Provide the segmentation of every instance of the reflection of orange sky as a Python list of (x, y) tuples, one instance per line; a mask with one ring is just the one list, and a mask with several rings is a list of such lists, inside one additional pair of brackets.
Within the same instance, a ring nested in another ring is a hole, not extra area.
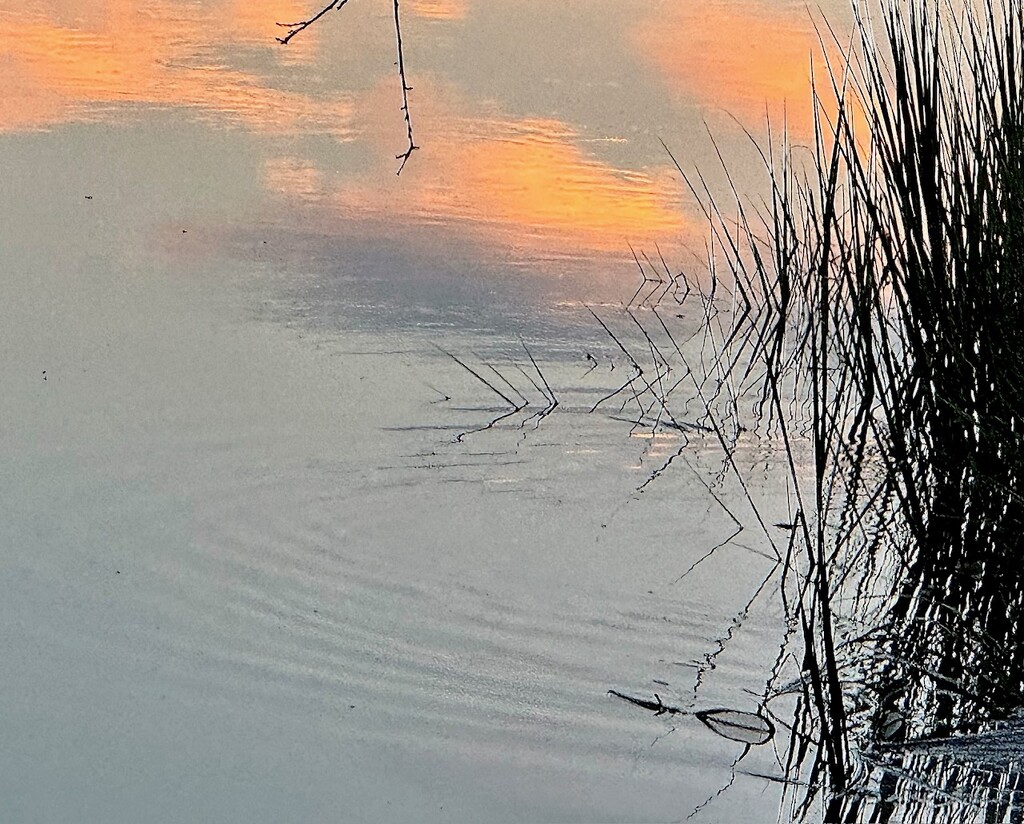
[(403, 7), (418, 16), (429, 19), (442, 20), (459, 20), (466, 16), (466, 6), (467, 0), (408, 0)]
[[(329, 133), (340, 139), (365, 138), (380, 161), (361, 174), (332, 175), (322, 161), (286, 156), (265, 163), (267, 189), (351, 218), (384, 219), (396, 226), (446, 223), (454, 231), (510, 252), (576, 251), (621, 253), (629, 242), (639, 245), (678, 238), (682, 223), (679, 184), (662, 168), (659, 179), (610, 167), (579, 148), (573, 128), (561, 122), (524, 119), (510, 121), (493, 112), (469, 117), (478, 102), (446, 99), (451, 87), (418, 77), (415, 116), (423, 134), (431, 135), (397, 186), (384, 185), (394, 176), (389, 152), (404, 135), (396, 104), (396, 77), (387, 78), (361, 94), (333, 93), (327, 100), (270, 87), (266, 79), (242, 70), (226, 58), (235, 42), (273, 49), (274, 22), (296, 20), (310, 13), (307, 0), (273, 0), (272, 4), (217, 0), (183, 9), (175, 0), (92, 0), (79, 9), (61, 0), (44, 9), (0, 12), (0, 63), (11, 89), (0, 104), (0, 131), (46, 127), (69, 120), (98, 118), (118, 104), (190, 108), (201, 115), (237, 123), (258, 134)], [(468, 0), (411, 0), (402, 7), (418, 16), (439, 21), (463, 18)], [(314, 59), (320, 47), (316, 26), (273, 58), (300, 52)]]
[(429, 185), (419, 191), (419, 208), (426, 213), (465, 213), (466, 217), (500, 232), (522, 233), (517, 240), (527, 245), (531, 234), (542, 242), (545, 235), (557, 235), (590, 250), (612, 252), (623, 251), (627, 242), (643, 245), (659, 240), (669, 241), (679, 236), (682, 221), (680, 211), (669, 206), (680, 199), (678, 190), (640, 174), (627, 175), (588, 157), (572, 143), (541, 137), (523, 140), (468, 141), (457, 147), (451, 162), (452, 174), (444, 185)]
[[(346, 102), (314, 100), (305, 95), (270, 88), (257, 76), (225, 66), (216, 55), (234, 44), (256, 44), (271, 50), (279, 63), (311, 62), (319, 46), (320, 26), (312, 26), (286, 48), (277, 46), (274, 38), (283, 32), (276, 24), (301, 20), (317, 10), (316, 3), (305, 0), (219, 0), (185, 6), (175, 0), (85, 0), (79, 4), (61, 0), (14, 5), (0, 0), (0, 69), (5, 82), (4, 94), (0, 96), (0, 132), (44, 127), (69, 120), (88, 119), (90, 106), (131, 103), (199, 108), (245, 122), (253, 131), (279, 133), (334, 123), (343, 131), (351, 116)], [(418, 17), (451, 21), (465, 16), (467, 0), (413, 0), (403, 8)], [(360, 37), (348, 42), (360, 45)]]
[(776, 116), (785, 102), (791, 127), (802, 132), (807, 130), (811, 113), (810, 60), (818, 50), (818, 44), (808, 12), (800, 6), (787, 11), (780, 3), (736, 2), (726, 5), (707, 3), (678, 3), (662, 6), (633, 31), (634, 46), (644, 60), (652, 62), (670, 86), (680, 94), (729, 111), (750, 127), (764, 124), (766, 103)]
[[(345, 125), (350, 114), (345, 103), (314, 101), (304, 95), (271, 89), (247, 73), (198, 60), (195, 53), (251, 36), (270, 42), (271, 32), (262, 30), (269, 14), (287, 18), (300, 14), (304, 3), (286, 0), (273, 4), (248, 4), (238, 0), (215, 6), (194, 6), (194, 17), (185, 16), (178, 4), (165, 0), (141, 4), (132, 0), (105, 0), (87, 5), (81, 18), (58, 6), (53, 9), (57, 22), (42, 14), (24, 15), (0, 14), (0, 62), (9, 91), (0, 107), (0, 131), (43, 127), (59, 122), (87, 117), (90, 106), (133, 103), (199, 108), (244, 122), (256, 132), (287, 132), (308, 123)], [(206, 40), (200, 47), (197, 34)]]
[[(648, 174), (618, 170), (590, 156), (575, 143), (576, 136), (564, 122), (536, 120), (482, 121), (466, 118), (456, 109), (437, 105), (444, 95), (437, 89), (425, 94), (432, 101), (420, 110), (424, 121), (436, 124), (435, 139), (426, 144), (403, 175), (398, 194), (378, 184), (383, 169), (376, 169), (362, 181), (329, 181), (315, 169), (294, 158), (275, 159), (266, 166), (266, 186), (282, 195), (308, 203), (331, 204), (337, 212), (418, 225), (446, 225), (446, 231), (462, 232), (515, 255), (518, 250), (529, 256), (579, 253), (628, 254), (628, 244), (645, 248), (657, 243), (667, 246), (679, 241), (686, 227), (681, 207), (682, 184), (667, 166)], [(381, 86), (373, 94), (383, 102), (393, 95), (393, 89)], [(382, 109), (382, 105), (363, 100), (356, 104), (357, 110)], [(375, 127), (388, 135), (386, 123)], [(394, 132), (380, 140), (394, 142)]]

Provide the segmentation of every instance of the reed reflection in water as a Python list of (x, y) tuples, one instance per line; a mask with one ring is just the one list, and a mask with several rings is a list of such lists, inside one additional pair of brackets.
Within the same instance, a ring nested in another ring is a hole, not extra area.
[[(619, 392), (641, 428), (713, 431), (724, 458), (708, 490), (728, 477), (739, 483), (752, 522), (777, 562), (777, 577), (788, 620), (786, 638), (763, 697), (763, 707), (788, 733), (774, 778), (786, 787), (780, 819), (840, 821), (1023, 821), (1019, 710), (1024, 682), (1024, 585), (1019, 574), (1024, 536), (1024, 355), (1016, 339), (1024, 321), (1024, 11), (1019, 0), (938, 9), (912, 0), (892, 0), (873, 13), (859, 5), (855, 46), (819, 81), (813, 157), (771, 144), (763, 157), (774, 187), (769, 203), (717, 205), (701, 177), (693, 181), (695, 193), (706, 198), (713, 239), (704, 278), (686, 278), (649, 265), (623, 328), (605, 330), (633, 359), (634, 371)], [(781, 518), (758, 489), (776, 484), (788, 491), (790, 508)], [(701, 314), (704, 333), (685, 334), (678, 309)], [(651, 478), (688, 453), (686, 441)]]

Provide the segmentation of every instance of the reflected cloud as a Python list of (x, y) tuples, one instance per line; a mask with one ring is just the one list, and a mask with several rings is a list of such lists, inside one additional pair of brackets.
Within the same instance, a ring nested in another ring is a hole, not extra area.
[(428, 19), (441, 20), (460, 20), (466, 17), (467, 11), (467, 0), (407, 0), (407, 4), (403, 5), (403, 9), (407, 9), (417, 16)]
[[(329, 204), (337, 214), (367, 220), (386, 219), (395, 225), (436, 226), (501, 251), (510, 259), (568, 258), (581, 255), (627, 257), (630, 244), (638, 248), (673, 247), (689, 228), (682, 210), (682, 182), (668, 165), (645, 171), (618, 169), (592, 156), (580, 146), (580, 136), (568, 124), (553, 120), (468, 117), (444, 90), (428, 90), (420, 95), (427, 102), (419, 113), (432, 139), (426, 142), (416, 163), (406, 169), (398, 190), (380, 184), (384, 169), (376, 167), (362, 179), (340, 180), (319, 173), (313, 165), (296, 158), (279, 158), (266, 166), (266, 186), (277, 194), (309, 203)], [(395, 90), (384, 85), (369, 98), (355, 104), (358, 112), (381, 111)], [(383, 145), (397, 133), (382, 122), (366, 127), (379, 133)]]
[(634, 46), (643, 59), (652, 64), (675, 93), (706, 106), (724, 109), (750, 127), (764, 126), (766, 105), (776, 118), (785, 104), (791, 129), (806, 134), (811, 124), (811, 59), (820, 50), (811, 20), (805, 7), (747, 2), (728, 3), (679, 3), (658, 7), (631, 32)]
[[(227, 121), (241, 123), (257, 133), (290, 133), (314, 127), (344, 139), (351, 112), (345, 99), (315, 100), (307, 95), (273, 88), (257, 75), (226, 66), (218, 54), (227, 45), (251, 38), (271, 44), (275, 18), (286, 19), (304, 13), (302, 3), (248, 4), (235, 0), (223, 4), (182, 7), (170, 2), (154, 2), (142, 8), (126, 0), (87, 4), (81, 16), (56, 6), (50, 13), (2, 11), (0, 49), (11, 92), (0, 106), (0, 131), (46, 128), (63, 122), (97, 120), (110, 105), (136, 104), (192, 108)], [(295, 48), (277, 50), (291, 61), (312, 54), (316, 44), (312, 38)]]
[(5, 79), (5, 93), (0, 96), (0, 132), (34, 130), (64, 119), (67, 106), (66, 98), (46, 83), (20, 61), (9, 54), (0, 57), (0, 73)]
[(492, 237), (505, 238), (507, 245), (550, 246), (553, 239), (581, 250), (623, 252), (628, 242), (644, 245), (677, 237), (683, 228), (680, 209), (671, 207), (682, 198), (678, 187), (646, 174), (615, 169), (590, 157), (572, 141), (577, 137), (565, 124), (548, 121), (517, 121), (492, 125), (495, 135), (480, 137), (466, 136), (448, 148), (447, 174), (421, 184), (415, 200), (419, 215), (446, 215)]
[[(11, 88), (0, 104), (0, 132), (50, 128), (61, 123), (138, 116), (148, 108), (180, 108), (197, 121), (285, 140), (264, 141), (264, 185), (274, 197), (267, 210), (280, 210), (282, 198), (322, 224), (347, 224), (343, 230), (394, 234), (432, 232), (430, 243), (443, 245), (447, 237), (509, 262), (590, 259), (629, 261), (629, 246), (654, 253), (655, 243), (675, 262), (680, 243), (704, 237), (704, 221), (687, 217), (684, 185), (665, 156), (646, 164), (627, 148), (611, 151), (599, 141), (618, 139), (553, 109), (536, 113), (493, 98), (461, 93), (458, 67), (420, 68), (414, 79), (413, 114), (421, 150), (397, 183), (393, 175), (404, 134), (391, 48), (390, 7), (369, 4), (347, 7), (340, 25), (313, 26), (286, 48), (276, 46), (277, 22), (294, 22), (317, 9), (306, 0), (272, 0), (269, 5), (233, 0), (212, 0), (184, 6), (174, 0), (88, 0), (80, 7), (63, 0), (8, 7), (0, 12), (0, 61)], [(810, 21), (801, 9), (746, 2), (661, 5), (640, 17), (630, 41), (680, 96), (733, 111), (752, 125), (763, 123), (764, 101), (789, 100), (791, 121), (808, 115), (809, 54), (817, 47)], [(468, 0), (403, 0), (402, 9), (414, 20), (438, 21), (438, 25), (411, 27), (409, 43), (437, 43), (441, 24), (482, 17), (488, 6)], [(622, 124), (642, 136), (651, 127)]]
[[(272, 47), (276, 44), (275, 38), (282, 36), (282, 26), (308, 18), (314, 9), (309, 3), (296, 0), (270, 0), (266, 2), (253, 3), (246, 0), (231, 0), (216, 16), (220, 18), (221, 29), (212, 33), (215, 38), (228, 36), (235, 40), (266, 44)], [(320, 45), (319, 31), (315, 26), (303, 32), (303, 37), (290, 43), (288, 48), (275, 49), (275, 56), (281, 63), (312, 63)]]

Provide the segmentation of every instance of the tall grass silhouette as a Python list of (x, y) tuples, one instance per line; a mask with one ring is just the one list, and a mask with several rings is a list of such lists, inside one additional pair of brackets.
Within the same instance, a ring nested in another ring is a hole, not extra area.
[[(856, 6), (853, 38), (845, 42), (825, 28), (821, 40), (829, 71), (816, 79), (814, 141), (809, 150), (769, 137), (762, 155), (771, 180), (771, 197), (754, 205), (733, 190), (728, 202), (713, 197), (701, 174), (685, 175), (712, 228), (705, 277), (673, 276), (666, 267), (638, 260), (652, 289), (626, 310), (640, 336), (631, 344), (605, 326), (630, 355), (634, 371), (620, 391), (641, 425), (683, 431), (684, 409), (713, 434), (725, 456), (724, 471), (738, 480), (762, 531), (778, 555), (782, 591), (792, 632), (787, 655), (800, 674), (789, 690), (797, 705), (782, 766), (787, 788), (781, 818), (800, 820), (819, 808), (826, 821), (948, 820), (953, 800), (988, 821), (1024, 820), (1015, 755), (1004, 749), (991, 770), (957, 762), (955, 739), (976, 741), (982, 723), (1010, 717), (1024, 702), (1024, 82), (1024, 9), (1020, 0), (950, 3), (889, 0), (879, 7)], [(773, 525), (749, 486), (741, 445), (752, 437), (779, 444), (780, 466), (794, 504), (789, 523)], [(696, 307), (704, 320), (701, 334), (685, 338), (679, 316)], [(919, 748), (947, 740), (943, 757)], [(909, 785), (930, 787), (927, 803)]]

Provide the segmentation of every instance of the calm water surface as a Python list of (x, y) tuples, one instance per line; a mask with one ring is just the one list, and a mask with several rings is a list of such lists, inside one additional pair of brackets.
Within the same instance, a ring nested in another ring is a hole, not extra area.
[[(0, 311), (0, 543), (4, 547), (0, 594), (0, 820), (13, 822), (670, 821), (682, 819), (726, 783), (740, 747), (696, 725), (653, 717), (606, 696), (608, 688), (666, 695), (681, 706), (754, 708), (779, 637), (778, 609), (768, 600), (737, 617), (768, 568), (755, 547), (736, 547), (679, 584), (677, 576), (730, 530), (729, 520), (683, 470), (635, 493), (673, 443), (628, 436), (628, 425), (583, 411), (616, 384), (615, 348), (602, 339), (583, 303), (611, 312), (637, 288), (631, 248), (685, 266), (704, 248), (701, 214), (660, 142), (720, 186), (709, 129), (744, 187), (756, 188), (756, 157), (740, 126), (762, 132), (766, 109), (800, 141), (809, 136), (808, 69), (816, 35), (802, 2), (408, 0), (402, 4), (418, 151), (399, 179), (394, 155), (404, 148), (389, 3), (362, 0), (280, 47), (274, 23), (308, 16), (303, 2), (0, 1), (0, 247), (3, 251)], [(541, 423), (456, 436), (487, 424), (496, 398), (435, 346), (476, 362), (525, 363), (522, 336), (561, 395), (563, 409)], [(774, 821), (776, 789), (743, 776), (695, 820)], [(743, 762), (750, 772), (772, 772), (775, 755), (767, 748)], [(843, 22), (839, 0), (824, 11)]]

